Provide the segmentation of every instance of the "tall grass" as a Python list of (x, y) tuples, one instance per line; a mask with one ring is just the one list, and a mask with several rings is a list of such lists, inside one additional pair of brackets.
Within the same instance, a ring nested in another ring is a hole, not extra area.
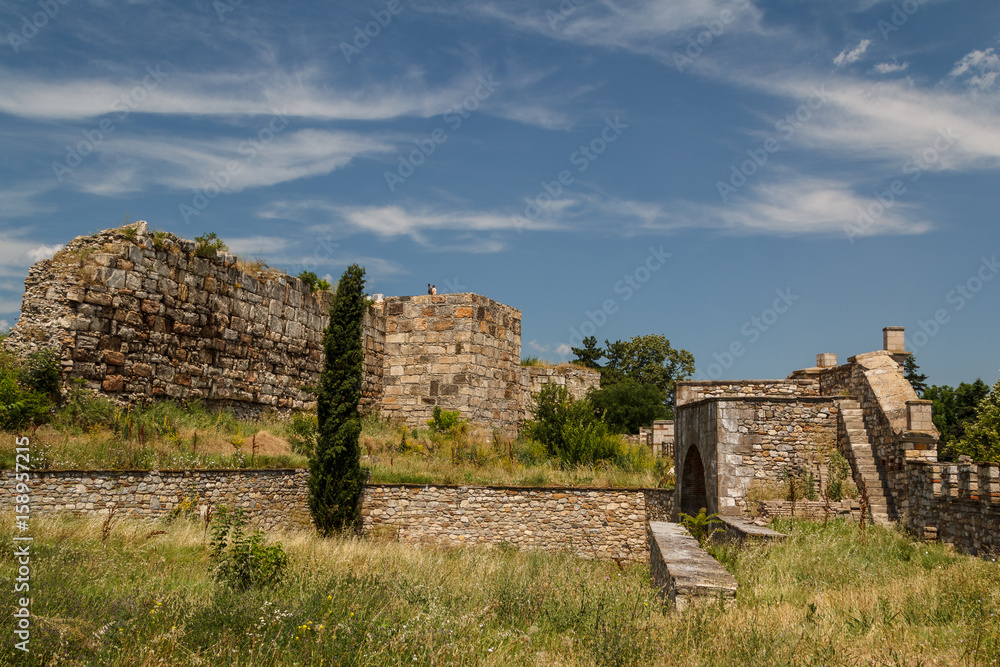
[[(204, 525), (179, 519), (170, 524), (121, 520), (103, 532), (100, 519), (34, 517), (31, 654), (15, 653), (12, 640), (0, 642), (0, 664), (153, 665), (412, 665), (797, 665), (996, 665), (1000, 659), (1000, 571), (996, 562), (955, 554), (946, 546), (914, 543), (894, 531), (868, 527), (862, 542), (856, 524), (788, 522), (776, 526), (791, 535), (785, 543), (717, 546), (715, 552), (741, 583), (735, 608), (724, 609), (709, 601), (679, 616), (664, 608), (650, 585), (646, 565), (583, 560), (567, 554), (520, 553), (511, 548), (435, 549), (359, 539), (322, 539), (309, 532), (273, 532), (269, 538), (283, 543), (292, 560), (282, 586), (237, 593), (211, 577)], [(0, 575), (12, 581), (16, 565), (8, 549), (0, 563)], [(10, 545), (13, 516), (1, 515), (0, 540)], [(4, 637), (12, 637), (11, 616), (5, 613), (0, 625)]]

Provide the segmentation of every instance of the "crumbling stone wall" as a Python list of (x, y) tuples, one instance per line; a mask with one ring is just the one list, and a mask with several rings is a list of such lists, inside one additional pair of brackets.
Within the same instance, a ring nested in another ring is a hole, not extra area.
[(26, 281), (21, 318), (6, 343), (21, 352), (48, 346), (59, 350), (64, 378), (80, 378), (88, 388), (100, 390), (124, 402), (141, 402), (152, 398), (203, 399), (210, 403), (251, 409), (308, 407), (313, 399), (302, 387), (315, 384), (323, 360), (321, 342), (332, 294), (325, 292), (312, 293), (304, 282), (276, 271), (242, 270), (232, 254), (198, 257), (195, 243), (166, 235), (151, 236), (144, 222), (75, 239), (53, 258), (33, 265)]
[[(194, 470), (170, 471), (32, 471), (29, 483), (31, 490), (31, 512), (36, 513), (67, 512), (77, 514), (106, 514), (113, 506), (115, 513), (148, 518), (164, 518), (185, 502), (192, 512), (197, 512), (207, 506), (225, 506), (245, 509), (254, 524), (265, 529), (307, 527), (312, 525), (307, 500), (307, 470)], [(13, 471), (3, 471), (0, 487), (8, 509), (14, 494), (15, 479)]]
[[(332, 292), (311, 290), (303, 281), (256, 263), (244, 263), (224, 252), (201, 258), (194, 242), (150, 230), (144, 221), (87, 237), (77, 237), (53, 258), (35, 264), (26, 278), (21, 317), (5, 345), (23, 354), (43, 347), (59, 350), (64, 379), (77, 379), (123, 403), (143, 402), (160, 397), (203, 400), (212, 405), (224, 405), (239, 413), (308, 409), (315, 405), (315, 396), (307, 390), (317, 385), (323, 362), (323, 333), (328, 321)], [(404, 420), (409, 426), (424, 426), (436, 406), (458, 411), (476, 427), (514, 432), (531, 412), (532, 394), (546, 381), (562, 383), (577, 397), (599, 383), (599, 372), (568, 365), (535, 373), (520, 366), (520, 311), (477, 294), (457, 294), (390, 297), (370, 305), (363, 323), (364, 356), (361, 409)]]

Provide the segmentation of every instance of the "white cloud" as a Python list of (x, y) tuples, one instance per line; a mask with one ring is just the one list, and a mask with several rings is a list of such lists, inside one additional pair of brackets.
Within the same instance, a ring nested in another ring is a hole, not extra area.
[[(821, 85), (824, 102), (819, 109), (813, 111), (786, 142), (789, 147), (823, 150), (851, 159), (868, 161), (861, 167), (877, 178), (899, 174), (911, 161), (920, 160), (925, 153), (934, 159), (921, 161), (921, 171), (993, 169), (1000, 165), (1000, 100), (996, 96), (957, 94), (939, 87), (932, 90), (917, 88), (903, 80), (873, 82), (849, 77), (831, 77)], [(757, 84), (775, 94), (783, 94), (794, 100), (806, 100), (817, 87), (813, 80), (785, 75), (759, 80)]]
[[(483, 18), (503, 21), (516, 28), (557, 40), (648, 55), (673, 64), (672, 53), (687, 48), (687, 37), (693, 38), (712, 27), (716, 32), (713, 39), (723, 34), (759, 30), (760, 11), (750, 2), (736, 2), (732, 0), (631, 0), (616, 3), (600, 2), (526, 3), (520, 0), (494, 0), (472, 3), (470, 8), (458, 10)], [(446, 6), (438, 8), (440, 12), (457, 11)]]
[(568, 343), (559, 343), (555, 349), (556, 353), (562, 356), (567, 356), (573, 353), (571, 347)]
[[(355, 133), (307, 129), (297, 131), (277, 132), (270, 143), (252, 144), (245, 140), (247, 135), (260, 136), (259, 131), (231, 138), (189, 139), (158, 137), (119, 138), (96, 148), (102, 158), (101, 162), (86, 163), (70, 176), (78, 187), (93, 194), (114, 196), (144, 189), (153, 183), (179, 190), (195, 190), (213, 186), (213, 174), (223, 174), (219, 178), (229, 180), (220, 190), (227, 192), (237, 192), (247, 188), (269, 186), (288, 181), (327, 174), (350, 163), (354, 158), (391, 152), (393, 145), (384, 140)], [(233, 162), (237, 169), (227, 169)]]
[[(732, 231), (783, 235), (818, 234), (844, 234), (849, 226), (854, 229), (854, 235), (921, 234), (930, 231), (932, 224), (921, 218), (917, 204), (895, 199), (890, 207), (880, 206), (874, 196), (860, 196), (850, 184), (840, 180), (781, 173), (777, 180), (752, 186), (739, 201), (734, 201), (728, 206), (713, 206), (693, 205), (685, 216), (689, 221), (701, 218), (706, 226), (719, 226)], [(871, 222), (862, 218), (862, 224), (858, 223), (862, 212), (874, 210), (878, 215), (869, 214)]]
[(10, 328), (10, 327), (9, 323), (7, 319), (0, 319), (0, 331), (5, 332)]
[(958, 61), (949, 73), (950, 77), (957, 78), (964, 75), (969, 75), (966, 82), (969, 87), (983, 91), (989, 90), (995, 86), (1000, 72), (1000, 57), (995, 52), (994, 48), (989, 48), (985, 50), (974, 50)]
[(863, 55), (872, 42), (870, 39), (862, 39), (857, 46), (849, 50), (846, 49), (833, 59), (833, 64), (838, 68), (858, 61)]
[(905, 71), (909, 68), (909, 63), (905, 62), (903, 63), (899, 63), (894, 60), (885, 62), (878, 63), (873, 67), (873, 71), (880, 74), (887, 74)]
[(550, 346), (540, 344), (536, 339), (531, 339), (528, 344), (531, 349), (537, 352), (544, 353), (550, 351)]
[(22, 75), (0, 68), (0, 88), (5, 92), (0, 98), (0, 111), (14, 116), (44, 119), (85, 119), (110, 114), (113, 121), (131, 107), (131, 113), (152, 114), (215, 116), (268, 116), (279, 112), (289, 116), (325, 120), (382, 120), (406, 116), (428, 117), (441, 113), (477, 87), (476, 74), (464, 75), (443, 86), (433, 87), (413, 76), (388, 84), (369, 82), (362, 90), (332, 86), (317, 68), (288, 73), (271, 70), (258, 73), (238, 73), (211, 74), (165, 71), (161, 86), (145, 89), (145, 99), (126, 105), (123, 100), (130, 101), (136, 80), (81, 79), (47, 80)]
[(30, 249), (26, 251), (27, 256), (31, 259), (32, 263), (36, 263), (44, 259), (49, 259), (57, 252), (63, 248), (64, 244), (46, 245), (43, 244), (35, 248)]

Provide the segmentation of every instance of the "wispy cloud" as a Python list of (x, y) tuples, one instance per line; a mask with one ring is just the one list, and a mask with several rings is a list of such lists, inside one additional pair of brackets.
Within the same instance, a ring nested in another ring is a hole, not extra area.
[(683, 40), (693, 31), (699, 32), (707, 30), (707, 24), (719, 25), (724, 33), (758, 31), (760, 13), (749, 0), (630, 0), (615, 3), (599, 2), (528, 3), (518, 0), (495, 0), (475, 3), (460, 10), (442, 7), (437, 11), (461, 11), (480, 18), (501, 21), (517, 29), (534, 33), (557, 40), (648, 55), (670, 63), (672, 50), (686, 46)]
[[(441, 113), (477, 84), (477, 73), (462, 75), (443, 85), (433, 86), (421, 78), (410, 76), (396, 81), (370, 82), (363, 88), (333, 85), (317, 67), (289, 73), (272, 70), (260, 72), (214, 74), (174, 72), (136, 106), (131, 113), (197, 116), (228, 116), (243, 117), (281, 113), (291, 116), (321, 120), (383, 120), (406, 116), (428, 117)], [(123, 112), (122, 98), (128, 100), (137, 80), (120, 78), (39, 79), (0, 68), (0, 86), (5, 92), (0, 98), (0, 112), (15, 116), (39, 119), (84, 119)], [(146, 72), (139, 71), (139, 82)]]
[(956, 78), (965, 76), (967, 85), (971, 88), (984, 91), (994, 88), (1000, 75), (1000, 57), (995, 52), (994, 48), (989, 48), (985, 50), (974, 50), (958, 61), (949, 73), (949, 77)]
[(227, 166), (236, 163), (238, 171), (229, 170), (229, 184), (224, 187), (227, 192), (236, 192), (248, 188), (269, 186), (288, 181), (327, 174), (348, 164), (357, 157), (378, 155), (394, 150), (391, 143), (380, 138), (356, 133), (307, 129), (278, 134), (269, 144), (253, 143), (255, 133), (249, 132), (242, 137), (201, 139), (185, 139), (166, 137), (120, 137), (97, 148), (102, 157), (100, 164), (87, 164), (71, 177), (78, 187), (93, 194), (113, 195), (142, 190), (152, 184), (161, 185), (178, 190), (193, 190), (206, 187), (212, 182), (211, 173), (227, 172)]
[(839, 68), (857, 62), (864, 54), (872, 42), (870, 39), (862, 39), (858, 45), (851, 49), (846, 49), (837, 55), (833, 60), (833, 64)]
[(893, 61), (889, 61), (878, 63), (873, 67), (873, 72), (881, 74), (887, 74), (905, 71), (909, 68), (909, 63), (905, 62), (903, 63), (899, 63), (894, 60)]

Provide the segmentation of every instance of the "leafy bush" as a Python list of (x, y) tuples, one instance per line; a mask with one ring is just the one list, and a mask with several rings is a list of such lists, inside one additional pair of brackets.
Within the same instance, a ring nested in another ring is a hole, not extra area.
[(32, 423), (43, 423), (48, 420), (52, 403), (46, 396), (32, 390), (23, 388), (19, 385), (16, 374), (0, 369), (0, 427), (4, 430), (15, 430)]
[(21, 381), (25, 387), (45, 395), (54, 400), (59, 397), (61, 384), (61, 372), (59, 356), (54, 349), (43, 349), (28, 354), (27, 365)]
[(442, 410), (440, 406), (435, 406), (433, 413), (432, 419), (427, 421), (427, 425), (433, 430), (438, 433), (454, 433), (461, 428), (462, 421), (459, 411)]
[(302, 271), (298, 276), (299, 279), (309, 285), (311, 293), (320, 290), (331, 290), (331, 285), (327, 280), (319, 278), (316, 274), (310, 271)]
[(616, 461), (622, 451), (621, 438), (610, 432), (607, 424), (599, 418), (591, 404), (586, 400), (573, 401), (565, 387), (547, 383), (536, 396), (535, 418), (525, 424), (525, 435), (543, 444), (551, 457), (557, 458), (564, 465), (592, 464), (601, 461)]
[(281, 580), (288, 564), (288, 557), (280, 543), (268, 546), (264, 544), (265, 536), (262, 530), (256, 530), (247, 534), (248, 517), (242, 507), (231, 511), (224, 507), (220, 507), (213, 522), (210, 555), (214, 565), (213, 574), (217, 580), (227, 583), (235, 589), (244, 591), (254, 587), (272, 586)]
[(212, 232), (199, 236), (195, 237), (196, 244), (195, 253), (198, 257), (209, 258), (214, 257), (219, 251), (224, 252), (228, 250), (228, 246), (220, 239), (218, 238), (216, 233)]
[(533, 355), (521, 358), (520, 366), (525, 367), (536, 367), (545, 366), (547, 362), (545, 362), (538, 357)]
[(56, 353), (50, 350), (32, 352), (24, 363), (11, 354), (4, 354), (0, 362), (0, 428), (7, 430), (15, 430), (31, 424), (40, 424), (49, 421), (54, 401), (59, 396), (60, 380), (60, 372)]
[(286, 428), (287, 439), (291, 445), (293, 452), (310, 457), (314, 451), (318, 432), (318, 418), (315, 412), (296, 412), (292, 416)]

